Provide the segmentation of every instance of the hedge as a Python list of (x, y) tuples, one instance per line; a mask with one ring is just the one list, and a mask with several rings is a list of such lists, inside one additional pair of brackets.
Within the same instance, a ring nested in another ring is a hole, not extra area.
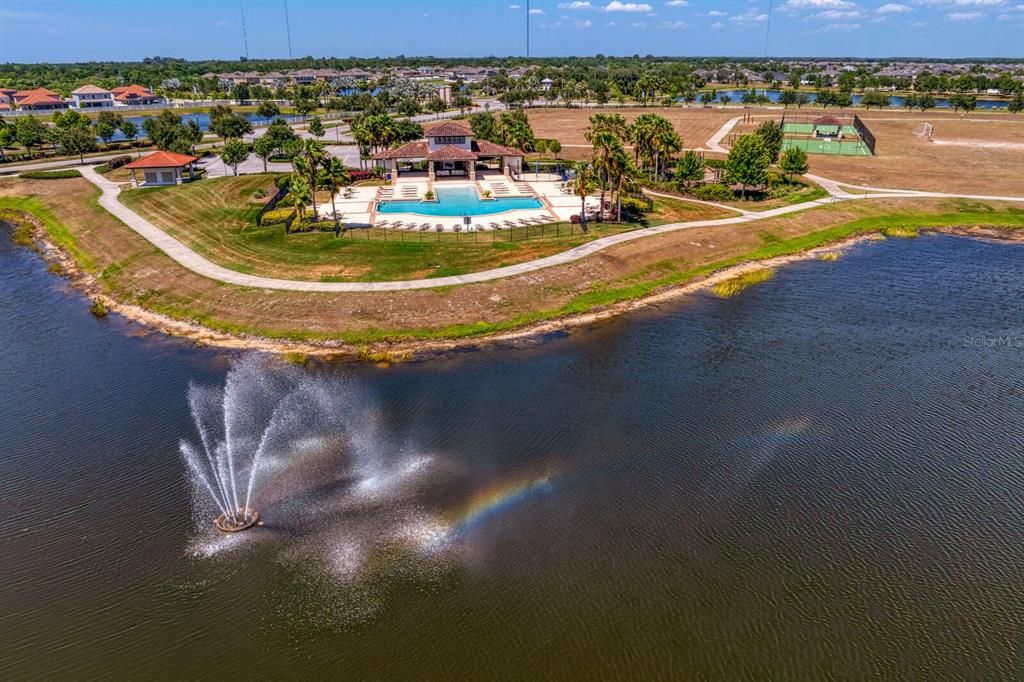
[(260, 223), (261, 226), (276, 224), (285, 224), (291, 216), (295, 213), (295, 209), (291, 207), (285, 207), (283, 208), (276, 208), (266, 212), (261, 216)]
[(64, 170), (46, 171), (31, 171), (20, 173), (20, 177), (31, 179), (66, 179), (70, 178), (81, 177), (80, 171), (73, 169), (62, 169)]
[(696, 198), (706, 201), (725, 201), (732, 200), (736, 197), (733, 191), (729, 186), (719, 183), (709, 183), (696, 188), (693, 193)]

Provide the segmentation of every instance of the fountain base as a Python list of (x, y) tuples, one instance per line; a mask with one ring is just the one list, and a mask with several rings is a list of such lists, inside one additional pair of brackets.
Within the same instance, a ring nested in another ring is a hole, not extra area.
[(223, 513), (214, 520), (214, 526), (220, 531), (226, 533), (240, 532), (248, 529), (256, 525), (259, 521), (259, 513), (253, 509), (244, 509), (239, 508), (236, 515), (236, 519), (232, 519)]

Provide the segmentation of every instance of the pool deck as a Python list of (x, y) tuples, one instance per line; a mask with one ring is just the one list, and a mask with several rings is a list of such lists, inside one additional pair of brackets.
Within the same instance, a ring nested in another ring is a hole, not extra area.
[[(563, 182), (545, 179), (523, 179), (516, 181), (499, 174), (480, 174), (475, 181), (460, 179), (430, 181), (424, 176), (400, 177), (393, 186), (352, 187), (335, 196), (335, 205), (344, 223), (351, 226), (375, 226), (401, 230), (437, 230), (440, 224), (440, 231), (483, 231), (507, 229), (524, 225), (569, 221), (572, 216), (580, 213), (580, 198), (562, 190)], [(422, 200), (428, 191), (434, 191), (438, 188), (474, 186), (479, 196), (488, 190), (495, 199), (517, 197), (536, 197), (544, 206), (534, 209), (515, 209), (505, 212), (473, 217), (467, 229), (461, 216), (435, 216), (412, 213), (390, 213), (378, 216), (376, 209), (378, 202), (384, 200)], [(328, 216), (332, 210), (330, 201), (318, 206), (320, 212)], [(599, 202), (591, 196), (587, 201), (588, 210), (596, 210)]]

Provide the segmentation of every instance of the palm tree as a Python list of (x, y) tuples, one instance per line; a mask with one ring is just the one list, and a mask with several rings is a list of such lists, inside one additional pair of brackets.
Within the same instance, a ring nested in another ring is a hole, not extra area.
[(581, 208), (580, 221), (582, 229), (585, 233), (589, 231), (587, 225), (585, 199), (594, 191), (596, 184), (596, 178), (592, 165), (587, 163), (577, 163), (575, 167), (574, 193), (581, 198)]
[(331, 156), (325, 160), (319, 178), (320, 186), (330, 191), (332, 211), (335, 217), (335, 226), (338, 227), (338, 220), (335, 202), (335, 195), (340, 188), (350, 185), (351, 180), (349, 174), (341, 159)]
[(631, 166), (627, 155), (624, 152), (613, 159), (613, 183), (612, 187), (614, 191), (616, 200), (616, 218), (617, 222), (622, 222), (621, 207), (621, 195), (623, 191), (628, 191), (632, 183), (634, 170)]
[(293, 160), (293, 167), (296, 173), (305, 180), (309, 187), (314, 220), (317, 218), (316, 191), (318, 183), (318, 172), (326, 158), (322, 143), (316, 140), (302, 139), (300, 143), (300, 150)]
[(304, 212), (305, 208), (310, 202), (313, 192), (304, 178), (298, 175), (293, 175), (290, 180), (289, 185), (289, 194), (292, 200), (292, 204), (298, 212), (300, 223), (304, 220)]
[(600, 179), (600, 210), (601, 220), (604, 216), (605, 196), (609, 183), (614, 165), (615, 156), (624, 152), (621, 140), (608, 130), (600, 130), (596, 132), (589, 131), (585, 134), (587, 139), (593, 147), (592, 157), (594, 168)]

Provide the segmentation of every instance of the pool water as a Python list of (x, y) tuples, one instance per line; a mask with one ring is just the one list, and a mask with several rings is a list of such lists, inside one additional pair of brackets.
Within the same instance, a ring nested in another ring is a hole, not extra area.
[(409, 213), (432, 216), (474, 216), (495, 214), (513, 210), (542, 208), (542, 204), (538, 199), (531, 197), (513, 197), (481, 200), (473, 186), (463, 186), (461, 187), (439, 188), (435, 190), (437, 202), (426, 202), (415, 200), (386, 201), (379, 204), (378, 213), (386, 214), (401, 213)]

